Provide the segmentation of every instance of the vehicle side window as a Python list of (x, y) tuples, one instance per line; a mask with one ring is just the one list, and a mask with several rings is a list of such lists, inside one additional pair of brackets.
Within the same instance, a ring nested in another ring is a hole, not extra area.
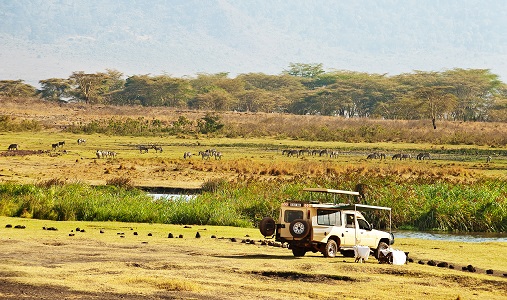
[(285, 222), (289, 223), (297, 219), (303, 219), (303, 211), (297, 210), (287, 210), (285, 211), (284, 220)]
[(357, 219), (359, 227), (359, 229), (369, 230), (370, 228), (369, 224), (366, 220), (362, 219)]
[(354, 215), (352, 214), (347, 214), (346, 217), (346, 227), (350, 227), (354, 228), (355, 227), (354, 224)]
[(340, 226), (341, 224), (341, 215), (340, 211), (326, 210), (317, 210), (317, 223), (320, 225), (326, 225), (333, 226), (337, 225)]

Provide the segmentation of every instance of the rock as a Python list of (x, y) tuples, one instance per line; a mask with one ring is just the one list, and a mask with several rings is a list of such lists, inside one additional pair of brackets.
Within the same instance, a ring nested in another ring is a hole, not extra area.
[(435, 261), (433, 260), (431, 260), (426, 263), (428, 264), (426, 265), (435, 266), (437, 265)]
[(73, 233), (69, 233), (69, 236), (75, 236), (75, 234)]
[(190, 226), (186, 225), (182, 228), (193, 228)]
[(103, 234), (104, 232), (103, 228), (102, 230), (101, 228), (100, 233)]
[(215, 235), (211, 235), (211, 238), (215, 238), (216, 240), (216, 236)]
[(14, 227), (10, 224), (8, 224), (4, 227), (7, 228), (11, 228)]
[(76, 232), (80, 232), (81, 231), (79, 227), (78, 226), (75, 230)]
[(473, 266), (472, 265), (468, 265), (467, 268), (468, 271), (471, 272), (476, 272), (476, 268)]
[(201, 236), (199, 232), (197, 232), (195, 236), (195, 238), (201, 238)]
[(424, 261), (420, 260), (419, 259), (418, 264), (424, 265), (425, 264)]
[(17, 225), (13, 228), (20, 229), (24, 229), (27, 227), (24, 225)]
[(487, 271), (486, 269), (486, 274), (491, 274), (489, 275), (494, 274), (494, 271), (492, 269), (488, 269)]
[(84, 233), (85, 231), (85, 229), (81, 229), (80, 233), (81, 232)]
[(454, 265), (449, 265), (449, 269), (455, 269)]
[(447, 268), (449, 265), (447, 262), (441, 262), (437, 264), (437, 267)]
[(148, 233), (148, 236), (152, 236), (152, 233)]
[(236, 238), (231, 238), (230, 241), (233, 242), (237, 242)]
[(168, 236), (168, 238), (174, 238), (173, 234), (171, 233), (169, 233)]
[(134, 233), (132, 234), (137, 236), (138, 234), (138, 232), (132, 232)]
[(181, 234), (180, 233), (179, 238), (183, 238), (183, 235)]

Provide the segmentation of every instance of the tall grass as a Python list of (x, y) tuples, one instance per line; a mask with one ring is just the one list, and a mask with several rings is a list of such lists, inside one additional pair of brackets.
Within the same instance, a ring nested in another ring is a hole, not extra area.
[[(83, 184), (30, 185), (0, 184), (0, 214), (5, 215), (40, 219), (61, 220), (112, 221), (239, 226), (243, 227), (256, 226), (263, 217), (269, 216), (277, 218), (280, 204), (288, 199), (310, 201), (310, 193), (300, 193), (304, 187), (321, 187), (354, 190), (360, 183), (362, 196), (355, 199), (343, 200), (367, 204), (392, 207), (392, 228), (430, 230), (488, 232), (507, 232), (507, 182), (499, 179), (480, 179), (470, 183), (454, 183), (441, 180), (416, 178), (412, 179), (403, 178), (396, 175), (372, 176), (362, 172), (346, 173), (331, 173), (313, 178), (302, 176), (286, 180), (282, 179), (274, 179), (270, 181), (258, 181), (255, 176), (245, 177), (235, 182), (220, 180), (216, 183), (209, 183), (213, 188), (189, 200), (183, 199), (163, 199), (155, 200), (140, 190), (115, 186), (94, 187)], [(376, 228), (387, 228), (389, 218), (386, 213), (369, 213), (368, 218), (374, 223)]]

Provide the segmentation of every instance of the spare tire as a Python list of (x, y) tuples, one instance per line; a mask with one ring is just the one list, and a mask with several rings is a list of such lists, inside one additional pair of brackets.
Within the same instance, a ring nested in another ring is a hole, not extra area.
[(290, 223), (289, 230), (291, 234), (294, 238), (303, 238), (307, 236), (310, 230), (310, 226), (309, 226), (308, 222), (302, 219), (296, 219)]
[(259, 225), (259, 227), (260, 231), (263, 236), (273, 236), (276, 227), (274, 219), (270, 217), (266, 217), (262, 219)]

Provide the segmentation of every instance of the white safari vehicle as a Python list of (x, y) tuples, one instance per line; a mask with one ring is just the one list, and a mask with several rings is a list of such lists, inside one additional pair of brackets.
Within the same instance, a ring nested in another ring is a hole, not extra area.
[(358, 204), (336, 204), (336, 197), (346, 197), (359, 196), (359, 192), (317, 188), (308, 188), (303, 191), (323, 193), (334, 198), (333, 203), (290, 201), (282, 204), (277, 223), (272, 217), (266, 217), (262, 219), (259, 226), (261, 234), (267, 237), (275, 237), (276, 241), (288, 244), (295, 257), (304, 256), (308, 251), (320, 252), (327, 257), (335, 257), (338, 251), (347, 256), (354, 256), (354, 246), (368, 246), (378, 260), (380, 251), (387, 248), (394, 243), (394, 235), (390, 232), (374, 230), (360, 211), (383, 210), (389, 211), (389, 231), (391, 231), (391, 209), (387, 207), (373, 206)]

